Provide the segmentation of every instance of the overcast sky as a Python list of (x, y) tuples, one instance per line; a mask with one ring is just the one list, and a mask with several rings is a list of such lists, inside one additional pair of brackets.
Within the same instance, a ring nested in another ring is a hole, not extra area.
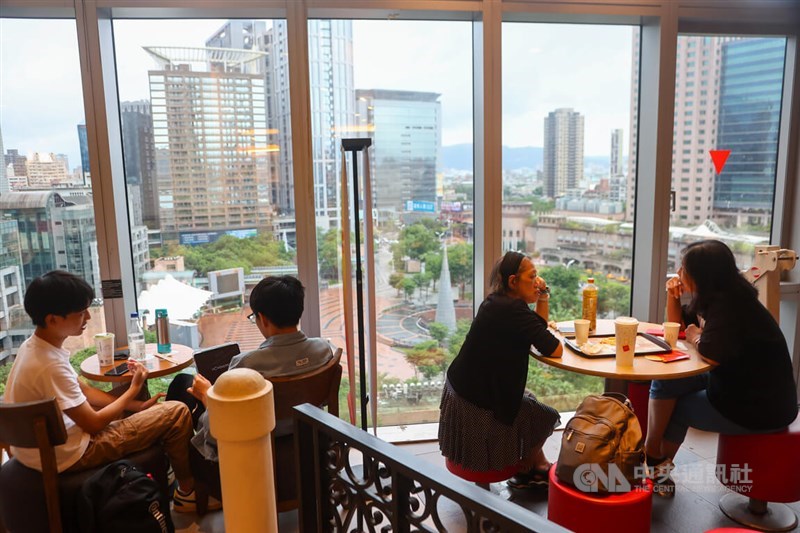
[[(558, 107), (572, 107), (585, 116), (585, 155), (609, 155), (611, 129), (624, 128), (627, 154), (630, 105), (631, 51), (631, 27), (514, 23), (503, 26), (503, 144), (511, 146), (542, 146), (544, 116)], [(0, 125), (5, 149), (18, 148), (23, 155), (34, 151), (67, 153), (72, 168), (80, 164), (76, 125), (84, 120), (75, 24), (72, 20), (34, 20), (0, 19)], [(354, 62), (355, 88), (404, 89), (442, 93), (443, 144), (472, 143), (472, 93), (471, 24), (464, 22), (355, 21), (354, 26)], [(125, 101), (149, 98), (147, 72), (155, 63), (141, 48), (148, 45), (203, 46), (206, 38), (225, 22), (220, 20), (166, 21), (131, 21), (116, 21), (114, 27), (120, 98)]]

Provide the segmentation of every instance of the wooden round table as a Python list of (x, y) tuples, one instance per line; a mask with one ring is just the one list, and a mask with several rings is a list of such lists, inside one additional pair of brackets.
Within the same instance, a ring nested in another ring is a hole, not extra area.
[[(193, 364), (193, 349), (188, 346), (173, 343), (171, 347), (172, 351), (168, 354), (157, 354), (157, 344), (146, 344), (146, 352), (149, 357), (154, 357), (157, 364), (155, 368), (149, 371), (149, 378), (162, 377), (179, 371)], [(82, 361), (80, 369), (83, 376), (93, 381), (124, 383), (132, 380), (132, 374), (128, 372), (120, 376), (107, 376), (103, 373), (126, 361), (122, 360), (115, 360), (112, 365), (100, 366), (97, 355), (93, 355)]]
[[(631, 381), (661, 379), (674, 379), (692, 376), (709, 371), (712, 366), (701, 359), (694, 346), (684, 340), (678, 340), (677, 349), (690, 355), (690, 359), (667, 363), (649, 360), (642, 356), (635, 356), (633, 368), (617, 368), (615, 357), (586, 357), (573, 352), (565, 343), (562, 356), (558, 358), (542, 356), (532, 350), (532, 355), (538, 360), (548, 365), (577, 373), (607, 378), (627, 380)], [(597, 319), (597, 330), (589, 335), (614, 334), (614, 320)], [(647, 329), (662, 328), (659, 324), (640, 322), (638, 330), (645, 333)], [(558, 324), (571, 324), (573, 321), (565, 321)], [(555, 335), (561, 338), (556, 330)]]

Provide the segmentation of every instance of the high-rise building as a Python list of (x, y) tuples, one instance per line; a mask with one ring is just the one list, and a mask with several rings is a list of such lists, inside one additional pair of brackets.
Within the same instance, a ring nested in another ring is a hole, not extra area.
[(27, 157), (19, 154), (18, 149), (8, 149), (4, 156), (4, 162), (7, 167), (11, 165), (13, 172), (13, 176), (18, 178), (27, 177)]
[(68, 167), (54, 153), (40, 153), (36, 152), (32, 156), (26, 163), (28, 180), (28, 186), (35, 188), (48, 188), (53, 185), (65, 184), (71, 181), (68, 176)]
[[(725, 38), (706, 36), (682, 36), (678, 40), (677, 49), (672, 161), (672, 189), (675, 193), (675, 204), (670, 216), (673, 224), (691, 226), (698, 225), (711, 216), (714, 191), (714, 169), (708, 152), (716, 146), (717, 119), (721, 45)], [(632, 98), (630, 155), (628, 176), (631, 184), (636, 174), (636, 144), (638, 117), (637, 105), (638, 95)], [(639, 34), (637, 30), (634, 34), (632, 77), (632, 92), (638, 91), (639, 79)], [(626, 219), (633, 220), (635, 189), (629, 185), (627, 193)]]
[[(14, 349), (33, 331), (28, 321), (18, 319), (24, 316), (23, 301), (25, 283), (21, 271), (22, 260), (20, 246), (19, 232), (16, 220), (4, 217), (0, 219), (0, 362), (17, 351)], [(7, 194), (0, 194), (1, 199)], [(19, 331), (22, 326), (25, 331)]]
[(623, 168), (623, 129), (614, 129), (611, 133), (611, 145), (609, 175), (609, 188), (608, 195), (610, 200), (617, 202), (624, 202), (627, 198), (627, 183)]
[(773, 206), (784, 67), (785, 39), (771, 38), (752, 38), (725, 42), (722, 46), (722, 53), (717, 148), (731, 150), (723, 172), (716, 176), (713, 203), (715, 218), (731, 225), (769, 225)]
[[(359, 135), (349, 130), (354, 124), (355, 105), (353, 65), (352, 22), (345, 20), (323, 20), (313, 19), (308, 21), (310, 84), (312, 108), (312, 160), (314, 176), (314, 201), (317, 224), (324, 229), (337, 226), (339, 220), (338, 207), (340, 203), (338, 182), (341, 159), (339, 140), (343, 137)], [(227, 22), (206, 41), (207, 46), (223, 48), (241, 48), (261, 51), (265, 54), (256, 62), (255, 69), (264, 75), (268, 123), (270, 166), (275, 170), (270, 181), (270, 200), (279, 214), (291, 216), (295, 209), (293, 169), (287, 26), (285, 21), (266, 21), (232, 20)]]
[(169, 174), (168, 179), (158, 170), (161, 228), (164, 239), (197, 242), (194, 235), (245, 229), (257, 230), (271, 225), (271, 208), (269, 200), (269, 170), (264, 77), (256, 72), (256, 66), (264, 54), (259, 51), (209, 48), (165, 47), (145, 47), (146, 51), (156, 60), (160, 68), (149, 72), (152, 118), (157, 167), (159, 150), (168, 158)]
[(357, 103), (356, 123), (370, 132), (369, 136), (374, 140), (371, 154), (374, 207), (384, 216), (395, 218), (405, 210), (406, 202), (413, 201), (436, 202), (436, 178), (441, 148), (441, 104), (438, 93), (373, 89), (355, 91)]
[(89, 186), (91, 182), (90, 163), (87, 132), (85, 124), (78, 124), (77, 128), (81, 158), (81, 168), (83, 184), (85, 186)]
[(610, 167), (609, 172), (610, 177), (623, 175), (623, 131), (621, 128), (612, 130), (611, 135)]
[(96, 249), (96, 230), (91, 196), (85, 190), (83, 195), (74, 190), (70, 190), (74, 195), (66, 197), (56, 191), (35, 191), (13, 192), (0, 196), (0, 210), (7, 219), (13, 220), (17, 223), (21, 254), (25, 260), (22, 264), (24, 279), (31, 280), (55, 269), (67, 270), (83, 278), (92, 285), (99, 295), (100, 280), (95, 274), (98, 259)]
[(545, 194), (552, 198), (563, 195), (570, 189), (574, 189), (583, 178), (584, 140), (584, 116), (570, 108), (560, 108), (548, 114), (544, 121), (544, 138), (543, 171)]
[(122, 132), (126, 181), (129, 186), (136, 186), (141, 201), (133, 205), (135, 211), (139, 213), (140, 217), (134, 219), (137, 226), (143, 224), (151, 229), (160, 228), (158, 194), (158, 185), (156, 177), (156, 160), (153, 133), (153, 126), (149, 102), (145, 100), (129, 102), (121, 102)]
[[(10, 192), (10, 185), (6, 175), (6, 170), (5, 157), (0, 163), (0, 195), (5, 193)], [(0, 154), (4, 154), (3, 142), (2, 137), (2, 130), (0, 130)]]

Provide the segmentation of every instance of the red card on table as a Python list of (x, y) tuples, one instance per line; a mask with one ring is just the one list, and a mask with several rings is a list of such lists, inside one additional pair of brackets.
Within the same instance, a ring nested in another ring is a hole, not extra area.
[(645, 356), (645, 358), (654, 361), (667, 363), (682, 360), (688, 359), (691, 357), (686, 353), (679, 350), (674, 350), (670, 353), (666, 354), (655, 355), (651, 355)]
[[(644, 332), (650, 335), (663, 337), (664, 333), (663, 328), (650, 328)], [(686, 338), (685, 333), (685, 331), (680, 331), (678, 337), (680, 339), (684, 339)]]

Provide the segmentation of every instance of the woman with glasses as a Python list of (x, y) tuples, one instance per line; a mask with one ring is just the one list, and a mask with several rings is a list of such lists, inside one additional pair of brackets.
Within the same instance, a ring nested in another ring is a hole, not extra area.
[[(791, 361), (785, 339), (778, 325), (769, 312), (758, 300), (757, 290), (738, 272), (733, 254), (724, 243), (714, 240), (694, 242), (684, 249), (678, 277), (669, 279), (666, 286), (668, 297), (667, 313), (669, 321), (680, 322), (685, 329), (686, 340), (695, 345), (703, 360), (713, 366), (711, 372), (688, 378), (651, 382), (646, 447), (648, 469), (656, 483), (653, 491), (664, 497), (674, 497), (675, 485), (669, 474), (674, 467), (672, 462), (690, 427), (725, 434), (743, 434), (778, 431), (789, 425), (797, 415), (797, 399)], [(681, 295), (692, 295), (688, 306), (681, 306)]]
[[(544, 356), (560, 357), (563, 349), (561, 342), (547, 330), (549, 292), (532, 261), (521, 252), (507, 252), (495, 266), (491, 276), (492, 292), (481, 305), (458, 355), (449, 367), (440, 407), (439, 443), (444, 456), (464, 469), (476, 471), (499, 471), (515, 467), (521, 470), (507, 482), (514, 488), (527, 488), (547, 484), (547, 472), (550, 465), (541, 448), (561, 419), (556, 410), (539, 402), (525, 387), (531, 344)], [(536, 304), (536, 312), (530, 309), (529, 304)]]

